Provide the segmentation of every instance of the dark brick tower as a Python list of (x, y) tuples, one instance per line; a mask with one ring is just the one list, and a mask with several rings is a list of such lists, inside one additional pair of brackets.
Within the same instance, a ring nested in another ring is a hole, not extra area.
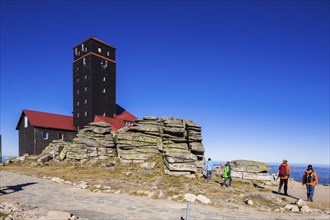
[(115, 55), (116, 49), (108, 44), (94, 37), (90, 37), (73, 48), (74, 53), (73, 70), (73, 118), (74, 124), (77, 129), (81, 129), (86, 125), (94, 120), (95, 115), (113, 117), (116, 112), (116, 66)]

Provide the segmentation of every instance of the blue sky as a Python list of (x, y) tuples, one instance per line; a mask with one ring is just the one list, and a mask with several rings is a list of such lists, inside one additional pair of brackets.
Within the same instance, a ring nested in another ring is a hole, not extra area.
[(69, 115), (72, 111), (72, 76), (73, 46), (93, 35), (117, 48), (117, 102), (138, 117), (150, 115), (179, 117), (192, 120), (202, 126), (203, 143), (206, 149), (205, 156), (220, 161), (247, 159), (268, 162), (280, 162), (283, 158), (292, 163), (306, 163), (329, 164), (329, 1), (146, 1), (1, 1), (1, 130), (3, 151), (4, 155), (18, 155), (18, 133), (15, 128), (22, 110), (27, 109)]

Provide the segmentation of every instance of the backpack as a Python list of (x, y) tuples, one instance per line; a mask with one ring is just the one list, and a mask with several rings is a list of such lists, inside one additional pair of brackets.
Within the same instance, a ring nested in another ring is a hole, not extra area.
[(314, 171), (312, 171), (312, 172), (308, 174), (307, 172), (306, 176), (306, 183), (310, 183), (314, 181)]
[(288, 175), (287, 172), (286, 166), (281, 165), (279, 168), (279, 177), (283, 177)]

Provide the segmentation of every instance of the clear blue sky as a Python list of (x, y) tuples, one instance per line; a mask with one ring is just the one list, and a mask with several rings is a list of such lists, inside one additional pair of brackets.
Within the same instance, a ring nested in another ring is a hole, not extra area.
[(205, 156), (217, 160), (247, 159), (268, 162), (280, 162), (283, 158), (292, 163), (308, 163), (329, 164), (329, 1), (288, 1), (90, 1), (1, 1), (1, 127), (3, 154), (8, 155), (18, 155), (18, 133), (15, 128), (21, 113), (25, 109), (68, 115), (72, 113), (72, 76), (73, 46), (93, 35), (117, 48), (117, 102), (138, 117), (150, 115), (161, 116), (171, 116), (190, 119), (202, 126), (203, 143), (206, 149)]

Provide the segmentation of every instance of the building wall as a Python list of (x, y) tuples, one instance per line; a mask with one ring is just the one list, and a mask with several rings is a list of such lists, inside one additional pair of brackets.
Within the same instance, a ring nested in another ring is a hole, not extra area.
[(95, 115), (98, 115), (112, 117), (116, 112), (116, 74), (115, 51), (116, 49), (92, 39), (90, 39), (73, 48), (74, 52), (73, 73), (73, 114), (74, 124), (77, 129), (81, 129), (86, 125), (94, 120)]
[(34, 139), (34, 127), (28, 121), (28, 125), (25, 129), (24, 124), (24, 120), (21, 120), (21, 122), (18, 127), (19, 133), (19, 156), (21, 156), (28, 153), (29, 154), (35, 154)]
[[(36, 145), (36, 150), (34, 154), (41, 154), (44, 149), (54, 140), (58, 140), (60, 139), (58, 135), (63, 134), (63, 140), (67, 142), (72, 142), (73, 138), (74, 139), (76, 132), (74, 131), (68, 131), (52, 129), (42, 128), (35, 128), (34, 133), (35, 131), (34, 137), (35, 135)], [(43, 139), (42, 134), (42, 132), (48, 132), (48, 139)]]
[[(19, 126), (18, 125), (19, 135), (19, 156), (21, 156), (25, 154), (41, 154), (43, 149), (49, 145), (53, 140), (58, 140), (59, 138), (59, 134), (62, 133), (63, 135), (63, 140), (67, 142), (72, 142), (75, 136), (76, 132), (77, 131), (69, 131), (53, 129), (41, 128), (33, 127), (28, 121), (28, 127), (26, 127), (25, 129), (23, 119)], [(48, 132), (48, 139), (44, 140), (42, 137), (42, 131)]]

